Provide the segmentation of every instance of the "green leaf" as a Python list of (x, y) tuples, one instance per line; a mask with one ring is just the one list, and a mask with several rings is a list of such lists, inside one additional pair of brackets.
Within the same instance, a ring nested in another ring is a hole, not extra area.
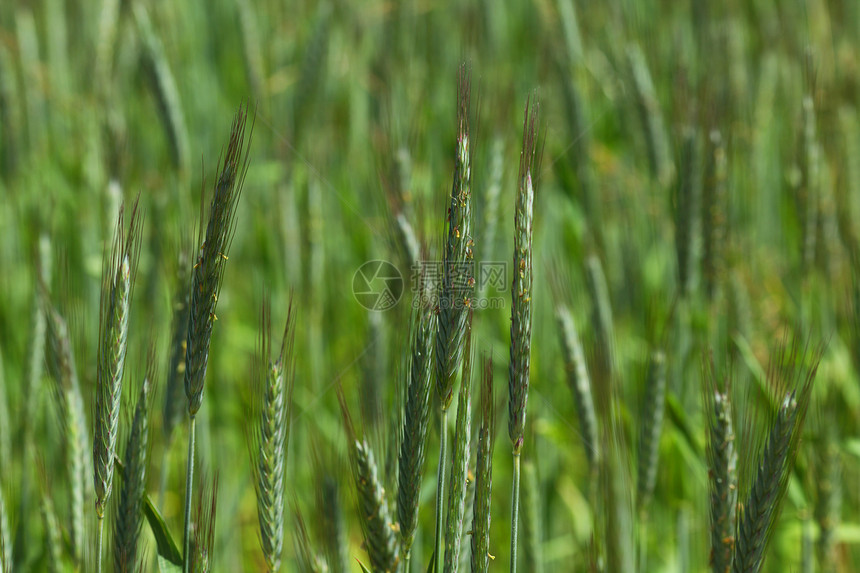
[(436, 552), (434, 549), (427, 571), (427, 573), (432, 573), (435, 571), (436, 559)]
[[(183, 560), (182, 555), (166, 524), (148, 494), (144, 492), (143, 507), (143, 511), (152, 532), (156, 541), (158, 555), (171, 564), (181, 568), (183, 564)], [(114, 459), (116, 468), (120, 476), (125, 480), (125, 469), (121, 460), (115, 456)], [(161, 559), (159, 559), (159, 566), (161, 569)]]
[(158, 555), (158, 567), (159, 573), (181, 573), (182, 569), (180, 565), (175, 564), (165, 558), (161, 555)]
[(361, 561), (357, 560), (356, 560), (359, 565), (361, 568), (363, 573), (372, 573)]

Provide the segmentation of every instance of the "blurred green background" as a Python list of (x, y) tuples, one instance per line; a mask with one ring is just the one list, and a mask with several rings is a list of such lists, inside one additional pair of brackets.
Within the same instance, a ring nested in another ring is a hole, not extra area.
[[(298, 310), (295, 393), (286, 496), (304, 512), (316, 550), (322, 543), (314, 519), (320, 465), (337, 478), (353, 557), (366, 561), (334, 389), (340, 383), (384, 466), (391, 447), (391, 414), (404, 368), (411, 292), (386, 312), (368, 312), (352, 295), (353, 274), (365, 260), (385, 259), (412, 275), (396, 219), (403, 216), (437, 259), (455, 160), (457, 66), (467, 61), (473, 82), (474, 251), (480, 261), (510, 261), (523, 110), (527, 97), (539, 97), (546, 138), (535, 209), (532, 381), (525, 456), (536, 464), (540, 561), (545, 571), (587, 571), (592, 524), (586, 457), (565, 372), (553, 306), (560, 299), (571, 306), (587, 348), (595, 340), (584, 262), (593, 253), (604, 265), (613, 309), (620, 396), (616, 408), (632, 486), (647, 357), (657, 346), (666, 350), (669, 388), (654, 500), (633, 529), (643, 571), (705, 571), (708, 558), (707, 484), (701, 399), (702, 357), (713, 347), (720, 363), (733, 362), (740, 388), (758, 381), (786, 328), (828, 342), (798, 463), (765, 570), (801, 570), (804, 543), (819, 539), (820, 482), (833, 466), (818, 455), (828, 439), (838, 447), (838, 499), (827, 515), (836, 532), (833, 554), (817, 558), (818, 570), (853, 571), (860, 558), (858, 431), (860, 341), (854, 294), (860, 201), (860, 123), (858, 119), (860, 5), (850, 0), (682, 2), (662, 0), (459, 2), (441, 0), (291, 2), (239, 0), (5, 0), (0, 7), (0, 343), (5, 400), (0, 409), (0, 481), (16, 535), (17, 571), (42, 571), (47, 565), (35, 486), (26, 482), (40, 458), (48, 468), (62, 467), (60, 432), (47, 377), (26, 383), (40, 273), (69, 322), (89, 419), (95, 381), (101, 265), (120, 203), (139, 195), (145, 214), (139, 270), (133, 300), (126, 389), (140, 384), (150, 341), (158, 348), (160, 380), (154, 408), (148, 493), (156, 500), (166, 466), (163, 512), (174, 536), (181, 537), (185, 427), (179, 428), (169, 450), (160, 431), (176, 270), (181, 250), (194, 254), (201, 190), (211, 188), (233, 114), (242, 101), (256, 110), (250, 160), (219, 305), (197, 437), (201, 469), (220, 472), (215, 571), (257, 571), (263, 568), (243, 423), (263, 301), (270, 298), (275, 326), (284, 320), (291, 292)], [(503, 308), (474, 313), (475, 345), (495, 357), (499, 429), (493, 479), (492, 570), (508, 568), (511, 467), (506, 429), (510, 294)], [(706, 157), (718, 132), (726, 174), (716, 200), (717, 246), (708, 260), (707, 209), (684, 216), (678, 198), (685, 181), (707, 186)], [(415, 563), (426, 565), (432, 544), (438, 424), (431, 423)], [(69, 518), (62, 474), (48, 469), (50, 487), (61, 523)], [(691, 247), (689, 280), (679, 282), (678, 244)], [(288, 518), (284, 571), (298, 570)], [(146, 526), (147, 570), (155, 570), (155, 546)], [(678, 241), (678, 228), (692, 220), (690, 240)], [(32, 449), (23, 452), (26, 424), (35, 437)]]

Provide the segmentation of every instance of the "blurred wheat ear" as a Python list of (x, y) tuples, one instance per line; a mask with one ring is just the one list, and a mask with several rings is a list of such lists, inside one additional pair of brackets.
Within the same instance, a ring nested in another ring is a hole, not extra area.
[(556, 311), (556, 315), (559, 326), (566, 372), (575, 407), (579, 421), (579, 425), (586, 457), (589, 463), (591, 475), (596, 475), (600, 453), (598, 449), (598, 426), (590, 380), (583, 350), (571, 312), (565, 305), (559, 305)]
[(271, 322), (268, 304), (263, 305), (259, 348), (252, 375), (255, 408), (248, 416), (254, 426), (250, 431), (249, 449), (256, 493), (261, 545), (268, 569), (273, 572), (280, 570), (283, 545), (285, 471), (295, 373), (294, 337), (295, 333), (295, 318), (291, 300), (280, 348), (276, 357), (271, 354), (270, 335)]
[(116, 446), (124, 369), (129, 327), (129, 312), (140, 246), (138, 200), (134, 200), (127, 232), (124, 225), (124, 206), (120, 208), (113, 245), (104, 262), (100, 306), (98, 359), (93, 446), (95, 498), (95, 505), (98, 522), (98, 538), (97, 567), (101, 571), (102, 540), (105, 509), (112, 491)]
[(65, 458), (71, 497), (69, 534), (72, 553), (75, 562), (80, 564), (86, 544), (84, 521), (84, 505), (88, 490), (88, 474), (92, 463), (87, 450), (89, 441), (86, 418), (68, 326), (58, 311), (45, 300), (45, 310), (48, 320), (48, 354), (47, 359), (48, 369), (54, 382), (54, 396), (61, 429), (65, 443)]
[(735, 530), (738, 492), (737, 459), (731, 397), (731, 380), (727, 375), (724, 382), (719, 381), (712, 358), (709, 365), (705, 367), (704, 395), (707, 438), (707, 454), (709, 477), (709, 512), (711, 545), (710, 562), (712, 573), (726, 573), (731, 570), (735, 539)]
[(644, 406), (641, 416), (641, 425), (639, 439), (637, 493), (637, 502), (641, 511), (645, 511), (654, 491), (658, 466), (659, 444), (662, 429), (666, 390), (666, 358), (663, 350), (656, 350), (652, 352), (645, 387)]
[(394, 573), (399, 570), (401, 562), (395, 527), (390, 515), (387, 498), (379, 476), (379, 472), (372, 449), (365, 438), (357, 436), (346, 402), (342, 387), (338, 386), (337, 394), (348, 442), (349, 461), (358, 499), (361, 524), (365, 545), (372, 570), (382, 573)]

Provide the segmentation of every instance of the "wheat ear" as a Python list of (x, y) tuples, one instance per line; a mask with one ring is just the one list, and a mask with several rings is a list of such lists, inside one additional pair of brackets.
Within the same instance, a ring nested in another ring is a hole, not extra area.
[(125, 471), (121, 489), (114, 534), (115, 571), (134, 572), (138, 566), (139, 547), (139, 539), (142, 523), (142, 505), (146, 490), (146, 482), (149, 448), (149, 417), (153, 382), (154, 352), (150, 351), (147, 370), (140, 389), (132, 422), (131, 430), (127, 439), (124, 460)]
[(583, 350), (571, 312), (566, 306), (560, 304), (556, 311), (557, 319), (559, 326), (566, 372), (569, 386), (574, 399), (574, 404), (579, 421), (580, 430), (587, 460), (592, 474), (596, 474), (599, 458), (598, 441), (598, 426), (590, 380)]
[(124, 233), (124, 207), (120, 209), (112, 250), (105, 261), (101, 294), (97, 380), (93, 444), (95, 505), (98, 522), (98, 536), (97, 569), (101, 572), (103, 526), (106, 506), (112, 491), (116, 446), (124, 367), (129, 327), (129, 310), (140, 245), (138, 231), (138, 199), (133, 203), (128, 231)]
[(709, 511), (711, 544), (710, 565), (713, 573), (728, 573), (731, 569), (735, 538), (738, 486), (737, 466), (738, 462), (733, 425), (730, 378), (726, 377), (724, 383), (720, 384), (712, 359), (709, 367), (705, 371), (705, 408), (707, 424), (707, 456), (709, 475)]
[(742, 458), (746, 467), (743, 475), (751, 475), (748, 483), (744, 484), (746, 493), (738, 523), (732, 569), (733, 573), (757, 573), (763, 565), (765, 553), (776, 523), (794, 464), (801, 432), (811, 399), (812, 388), (823, 348), (801, 349), (799, 341), (794, 340), (791, 346), (780, 351), (775, 366), (771, 367), (768, 376), (771, 385), (777, 389), (777, 396), (781, 401), (772, 423), (768, 430), (763, 449), (746, 444), (747, 450)]
[(249, 163), (248, 149), (253, 131), (253, 121), (246, 138), (248, 109), (241, 105), (233, 120), (230, 137), (226, 151), (222, 157), (208, 212), (208, 223), (204, 226), (205, 200), (201, 201), (200, 219), (198, 233), (199, 251), (192, 273), (188, 328), (186, 340), (186, 363), (184, 383), (190, 421), (190, 425), (186, 477), (184, 536), (185, 573), (189, 573), (189, 553), (196, 423), (195, 416), (202, 404), (205, 376), (208, 363), (210, 339), (214, 323), (217, 300), (235, 227), (236, 208)]
[(404, 560), (404, 569), (408, 570), (410, 553), (418, 523), (419, 500), (423, 474), (429, 424), (430, 400), (432, 388), (433, 360), (435, 325), (432, 310), (425, 305), (416, 310), (413, 320), (406, 398), (405, 411), (399, 457), (397, 511), (400, 528), (401, 544)]
[(530, 375), (532, 273), (532, 250), (534, 183), (539, 172), (538, 134), (539, 104), (536, 98), (533, 104), (527, 100), (524, 115), (523, 138), (519, 167), (517, 197), (514, 224), (514, 241), (510, 353), (509, 376), (509, 410), (508, 431), (513, 446), (514, 480), (512, 495), (511, 553), (511, 572), (515, 573), (517, 566), (517, 526), (519, 499), (520, 454), (523, 446)]
[(280, 348), (276, 357), (271, 355), (270, 340), (270, 312), (267, 305), (263, 306), (259, 354), (253, 376), (255, 391), (256, 411), (252, 417), (257, 426), (252, 432), (250, 451), (256, 493), (261, 545), (268, 569), (273, 572), (280, 570), (283, 546), (284, 506), (284, 482), (286, 466), (286, 459), (295, 371), (293, 346), (294, 342), (294, 314), (291, 302)]
[(46, 314), (48, 318), (48, 369), (54, 382), (54, 395), (66, 447), (65, 452), (69, 486), (71, 494), (69, 530), (72, 554), (76, 563), (80, 563), (86, 546), (84, 520), (84, 502), (86, 495), (88, 474), (91, 463), (87, 451), (88, 441), (85, 411), (76, 369), (74, 355), (66, 322), (60, 314), (46, 302)]
[(393, 573), (399, 569), (400, 557), (394, 524), (391, 520), (387, 498), (381, 481), (373, 452), (366, 439), (357, 435), (348, 410), (342, 388), (338, 387), (337, 394), (347, 436), (350, 466), (357, 493), (362, 528), (365, 544), (372, 569), (381, 573)]
[(465, 349), (464, 343), (471, 315), (469, 311), (474, 290), (474, 270), (472, 228), (471, 144), (469, 127), (471, 88), (470, 72), (465, 63), (459, 69), (457, 96), (457, 116), (458, 122), (454, 177), (446, 221), (447, 231), (444, 248), (442, 282), (439, 289), (436, 346), (436, 389), (441, 403), (440, 432), (440, 453), (437, 478), (435, 536), (434, 550), (436, 556), (435, 568), (438, 572), (442, 551), (443, 503), (445, 487), (445, 471), (447, 456), (447, 425), (448, 409), (453, 397), (454, 384), (462, 362)]
[(644, 405), (641, 417), (642, 421), (639, 438), (637, 494), (637, 500), (640, 510), (645, 511), (655, 488), (658, 463), (659, 443), (663, 422), (666, 388), (666, 363), (665, 355), (662, 350), (654, 350), (651, 355), (651, 359), (646, 380)]

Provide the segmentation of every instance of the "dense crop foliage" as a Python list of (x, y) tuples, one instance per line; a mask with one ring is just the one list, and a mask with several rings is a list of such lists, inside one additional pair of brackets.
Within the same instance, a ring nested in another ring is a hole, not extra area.
[(0, 11), (0, 571), (371, 571), (848, 572), (860, 569), (860, 84), (860, 5), (850, 1), (537, 0), (533, 2), (210, 0), (3, 0)]

